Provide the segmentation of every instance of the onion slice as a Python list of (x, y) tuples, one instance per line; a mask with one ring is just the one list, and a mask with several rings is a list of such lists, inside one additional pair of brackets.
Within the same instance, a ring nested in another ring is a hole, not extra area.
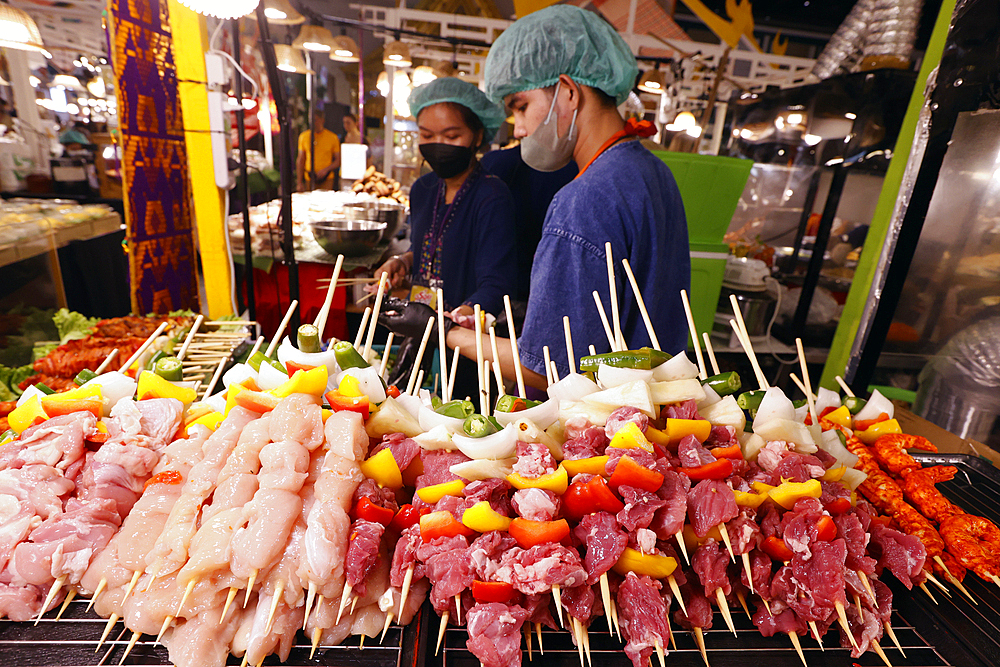
[(756, 432), (760, 426), (774, 419), (783, 419), (791, 421), (795, 419), (795, 409), (791, 400), (787, 398), (782, 390), (774, 386), (767, 390), (758, 407), (753, 424), (753, 430)]
[(854, 416), (854, 422), (877, 419), (883, 413), (887, 414), (888, 418), (892, 420), (894, 413), (894, 408), (892, 403), (876, 389), (872, 393), (863, 409)]
[(580, 401), (584, 396), (598, 392), (600, 388), (593, 380), (582, 374), (574, 373), (566, 376), (549, 386), (547, 392), (549, 397), (558, 401)]
[(559, 401), (555, 399), (551, 398), (550, 399), (534, 407), (515, 412), (495, 412), (493, 416), (502, 427), (519, 420), (526, 419), (534, 423), (539, 429), (544, 430), (558, 419)]
[(687, 358), (686, 353), (682, 352), (670, 358), (670, 359), (654, 368), (652, 372), (654, 381), (668, 381), (697, 378), (699, 374), (699, 368)]
[(223, 385), (228, 389), (233, 384), (238, 384), (248, 379), (253, 379), (256, 384), (258, 375), (249, 364), (240, 363), (235, 365), (224, 374), (222, 378)]
[(301, 351), (291, 344), (287, 335), (278, 348), (277, 354), (279, 362), (285, 366), (289, 360), (300, 365), (315, 367), (326, 365), (328, 372), (332, 375), (338, 373), (340, 369), (334, 352), (331, 348), (326, 351), (315, 353), (306, 353)]
[(518, 438), (518, 431), (512, 424), (498, 432), (481, 438), (473, 438), (463, 435), (454, 434), (452, 441), (462, 453), (472, 459), (504, 459), (515, 455)]
[(262, 390), (267, 391), (276, 388), (288, 380), (289, 376), (266, 362), (260, 364), (260, 369), (257, 375), (257, 384)]
[(444, 425), (451, 433), (463, 433), (463, 428), (464, 420), (439, 414), (431, 408), (426, 406), (421, 406), (417, 416), (420, 427), (426, 431), (429, 431), (439, 425)]
[(619, 368), (605, 364), (601, 364), (598, 368), (597, 377), (601, 386), (605, 388), (611, 388), (641, 380), (648, 383), (653, 379), (653, 370), (647, 370), (627, 368)]
[(371, 402), (380, 403), (386, 399), (385, 388), (376, 368), (370, 366), (365, 368), (360, 368), (356, 367), (347, 369), (338, 373), (334, 376), (337, 387), (345, 376), (349, 375), (353, 377), (358, 381), (360, 390), (368, 397)]

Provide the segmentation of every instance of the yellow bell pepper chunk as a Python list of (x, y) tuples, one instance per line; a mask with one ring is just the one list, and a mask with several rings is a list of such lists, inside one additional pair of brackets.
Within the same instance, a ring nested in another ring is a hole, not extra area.
[(751, 488), (758, 493), (766, 493), (777, 487), (759, 481), (755, 481), (751, 483)]
[(855, 432), (856, 437), (864, 443), (869, 445), (874, 443), (880, 436), (890, 434), (898, 434), (902, 432), (897, 419), (888, 419), (890, 420), (879, 422), (874, 424), (865, 431)]
[(640, 448), (650, 453), (654, 452), (652, 444), (646, 437), (635, 422), (630, 422), (615, 433), (608, 446), (614, 448), (623, 449)]
[(846, 406), (840, 406), (826, 415), (826, 416), (820, 419), (825, 420), (843, 427), (846, 428), (851, 428), (852, 420), (852, 416), (849, 410)]
[(338, 392), (344, 396), (355, 397), (364, 395), (360, 388), (360, 384), (357, 379), (357, 378), (351, 375), (345, 375), (342, 379), (338, 386)]
[(554, 472), (535, 478), (527, 478), (515, 473), (511, 473), (506, 476), (507, 481), (516, 489), (538, 488), (551, 491), (557, 495), (562, 495), (568, 487), (568, 475), (567, 470), (561, 463)]
[(675, 444), (688, 435), (694, 435), (699, 442), (705, 442), (708, 438), (711, 432), (711, 423), (706, 420), (695, 420), (667, 418), (664, 430), (667, 436), (669, 444)]
[(106, 423), (102, 420), (98, 420), (95, 427), (98, 434), (106, 434), (109, 432)]
[(193, 403), (197, 396), (193, 388), (185, 387), (180, 387), (152, 372), (146, 371), (139, 374), (137, 393), (137, 400), (144, 400), (154, 398), (175, 398), (185, 405)]
[(722, 543), (721, 534), (717, 526), (712, 527), (704, 537), (698, 537), (690, 523), (686, 523), (683, 528), (681, 537), (684, 541), (685, 545), (689, 553), (693, 553), (696, 549), (709, 540), (714, 540)]
[(494, 511), (488, 501), (479, 501), (463, 513), (461, 521), (467, 527), (475, 531), (482, 533), (493, 531), (507, 531), (512, 520)]
[(651, 426), (648, 426), (644, 434), (647, 439), (652, 443), (666, 448), (670, 443), (670, 439), (664, 431), (655, 428)]
[(768, 491), (769, 497), (786, 510), (792, 510), (798, 498), (809, 497), (819, 498), (822, 493), (820, 481), (816, 479), (812, 479), (804, 483), (790, 482), (784, 482), (780, 485)]
[(759, 493), (734, 491), (735, 498), (737, 505), (744, 507), (759, 508), (768, 497), (768, 492)]
[(97, 397), (103, 399), (102, 387), (98, 384), (94, 384), (68, 390), (54, 394), (51, 396), (67, 400), (91, 398)]
[(446, 496), (457, 496), (461, 495), (466, 485), (464, 481), (458, 479), (428, 486), (417, 490), (416, 492), (420, 499), (429, 504), (434, 504)]
[(390, 450), (387, 448), (380, 451), (360, 464), (361, 472), (366, 476), (385, 488), (395, 489), (403, 486), (402, 474)]
[(7, 417), (9, 427), (19, 435), (25, 430), (36, 423), (49, 419), (42, 406), (40, 396), (34, 395), (12, 411)]
[(0, 438), (0, 446), (12, 441), (16, 438), (18, 434), (14, 433), (12, 429), (8, 429)]
[(295, 393), (306, 394), (321, 398), (325, 391), (329, 377), (326, 365), (322, 365), (308, 370), (297, 370), (290, 379), (268, 392), (279, 398), (284, 398)]
[(606, 476), (606, 464), (610, 457), (605, 455), (573, 460), (563, 460), (561, 465), (565, 468), (566, 473), (570, 476), (574, 476), (583, 473), (591, 474), (597, 476)]
[(644, 575), (656, 579), (662, 579), (670, 576), (677, 566), (677, 562), (674, 558), (658, 554), (646, 554), (631, 548), (626, 548), (612, 569), (623, 576), (631, 572), (640, 575)]
[(322, 422), (325, 424), (328, 418), (333, 414), (332, 410), (325, 408), (321, 408), (321, 414)]
[(187, 426), (198, 425), (206, 426), (208, 428), (214, 431), (225, 417), (223, 414), (217, 411), (212, 411), (207, 414), (201, 416), (190, 422)]
[(227, 398), (224, 415), (228, 415), (232, 408), (236, 406), (236, 396), (241, 392), (248, 388), (241, 383), (239, 384), (233, 384), (229, 386), (226, 396)]
[(842, 479), (846, 471), (846, 466), (842, 465), (828, 469), (821, 479), (828, 482), (837, 482)]

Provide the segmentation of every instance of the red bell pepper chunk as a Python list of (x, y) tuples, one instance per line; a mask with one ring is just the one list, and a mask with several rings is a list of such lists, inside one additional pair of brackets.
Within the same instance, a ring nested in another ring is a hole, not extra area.
[(733, 467), (732, 460), (725, 458), (721, 458), (713, 462), (700, 466), (678, 469), (692, 480), (703, 480), (707, 479), (718, 480), (724, 479), (730, 476), (733, 471)]
[(441, 510), (424, 515), (419, 518), (420, 531), (422, 540), (426, 542), (439, 537), (453, 537), (459, 535), (471, 536), (475, 533), (459, 521), (447, 510)]
[(823, 515), (816, 523), (817, 531), (817, 539), (821, 541), (831, 541), (837, 538), (838, 532), (837, 526), (831, 517)]
[(483, 604), (488, 603), (508, 603), (514, 599), (516, 592), (512, 585), (508, 583), (499, 581), (491, 582), (486, 582), (478, 580), (474, 580), (471, 587), (472, 594), (477, 603)]
[(394, 512), (390, 509), (379, 506), (371, 502), (369, 498), (363, 497), (358, 500), (350, 516), (356, 519), (360, 519), (388, 526), (395, 516)]
[(295, 372), (300, 370), (305, 371), (312, 370), (315, 366), (305, 364), (301, 364), (291, 360), (285, 362), (285, 366), (289, 377), (293, 376)]
[(602, 477), (595, 477), (587, 482), (573, 482), (562, 496), (563, 512), (566, 518), (575, 521), (591, 513), (602, 511), (616, 514), (624, 508), (624, 504), (615, 495)]
[(836, 410), (839, 406), (826, 406), (822, 411), (819, 416), (820, 419), (824, 418), (828, 414)]
[(617, 491), (620, 486), (630, 486), (642, 489), (654, 494), (662, 486), (664, 479), (663, 475), (639, 464), (626, 455), (619, 460), (608, 482), (609, 486)]
[(106, 431), (100, 431), (90, 435), (86, 436), (86, 440), (93, 443), (98, 444), (102, 444), (106, 442), (110, 438), (110, 434)]
[(179, 472), (171, 470), (167, 470), (152, 476), (144, 485), (144, 489), (146, 489), (153, 485), (160, 484), (180, 484), (184, 481), (183, 476)]
[(430, 513), (430, 509), (426, 507), (419, 509), (408, 503), (399, 508), (389, 525), (389, 529), (399, 533), (408, 528), (419, 523), (421, 516)]
[(553, 521), (532, 521), (521, 518), (516, 518), (511, 521), (508, 532), (518, 543), (522, 548), (527, 549), (540, 544), (557, 543), (569, 535), (570, 530), (568, 522), (564, 519)]
[(330, 408), (333, 412), (344, 411), (349, 411), (358, 413), (362, 415), (363, 419), (368, 420), (370, 413), (370, 403), (367, 396), (345, 396), (340, 394), (336, 389), (326, 393), (325, 397), (329, 404)]
[(852, 429), (857, 432), (869, 430), (868, 429), (872, 426), (877, 423), (888, 420), (889, 418), (888, 414), (883, 412), (877, 418), (868, 420), (854, 420)]
[(729, 459), (735, 459), (740, 460), (744, 458), (739, 444), (734, 444), (727, 447), (717, 447), (710, 450), (713, 455), (718, 459), (724, 458)]
[(783, 540), (774, 536), (765, 539), (760, 548), (773, 559), (779, 560), (785, 562), (792, 560), (794, 553), (786, 545)]
[(395, 385), (389, 385), (386, 391), (387, 396), (394, 398), (398, 398), (401, 394), (399, 388)]
[(832, 501), (825, 506), (826, 511), (833, 515), (839, 515), (844, 513), (851, 509), (852, 506), (849, 498), (841, 497)]

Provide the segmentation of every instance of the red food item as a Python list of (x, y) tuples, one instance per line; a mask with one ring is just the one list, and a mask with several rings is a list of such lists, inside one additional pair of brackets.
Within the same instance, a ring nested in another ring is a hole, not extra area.
[(315, 368), (315, 366), (305, 364), (301, 364), (291, 360), (285, 362), (285, 366), (289, 377), (293, 376), (295, 372), (300, 370), (305, 371)]
[(743, 460), (743, 455), (741, 449), (738, 443), (725, 447), (717, 447), (710, 450), (713, 455), (718, 459), (734, 459)]
[(491, 582), (486, 582), (478, 580), (474, 580), (471, 587), (472, 594), (477, 603), (502, 603), (506, 604), (512, 601), (515, 596), (516, 592), (514, 588), (511, 584), (499, 581)]
[(615, 515), (624, 508), (624, 504), (615, 495), (602, 477), (596, 476), (586, 482), (575, 482), (570, 485), (562, 497), (563, 513), (567, 518), (575, 521), (591, 513), (604, 511)]
[(420, 518), (430, 512), (430, 508), (426, 507), (419, 509), (408, 503), (401, 506), (389, 524), (389, 529), (399, 533), (412, 526), (419, 524)]
[(362, 519), (371, 522), (387, 526), (392, 522), (395, 516), (393, 511), (387, 508), (381, 507), (373, 503), (366, 497), (362, 497), (357, 502), (351, 513), (352, 518), (357, 519)]
[(881, 413), (878, 417), (868, 420), (855, 420), (853, 423), (853, 431), (858, 432), (867, 430), (872, 426), (877, 423), (890, 419), (887, 413)]
[(831, 517), (823, 515), (817, 522), (817, 539), (821, 541), (831, 541), (837, 538), (838, 532), (837, 527)]
[(721, 458), (711, 463), (691, 468), (680, 468), (680, 471), (693, 480), (704, 480), (708, 479), (717, 480), (725, 479), (731, 475), (733, 471), (733, 467), (732, 460), (728, 458)]
[(395, 385), (389, 385), (386, 391), (387, 396), (394, 398), (398, 398), (401, 394), (399, 388)]
[(445, 510), (429, 513), (420, 517), (419, 521), (421, 537), (424, 542), (428, 542), (438, 537), (452, 537), (460, 535), (469, 536), (476, 533), (454, 518), (451, 512)]
[(75, 412), (85, 411), (94, 414), (96, 418), (100, 419), (103, 407), (103, 400), (98, 397), (89, 398), (67, 399), (61, 398), (57, 395), (43, 397), (41, 404), (45, 412), (50, 418), (62, 415), (71, 414)]
[(370, 413), (370, 402), (367, 396), (345, 396), (340, 394), (336, 389), (326, 393), (325, 397), (329, 404), (332, 412), (345, 411), (349, 411), (361, 414), (364, 420), (368, 420)]
[(179, 472), (171, 470), (167, 470), (152, 476), (145, 484), (144, 489), (156, 484), (180, 484), (184, 481), (183, 477)]
[(785, 544), (783, 540), (774, 536), (772, 536), (765, 539), (761, 547), (763, 551), (774, 559), (784, 562), (790, 561), (794, 555), (792, 551)]
[(825, 506), (825, 510), (834, 515), (840, 515), (850, 510), (852, 506), (849, 498), (841, 497), (832, 501)]
[(609, 480), (609, 486), (613, 489), (617, 490), (619, 486), (631, 486), (655, 493), (663, 483), (664, 477), (660, 473), (640, 465), (627, 456), (622, 456)]
[(508, 529), (509, 534), (515, 539), (522, 548), (529, 549), (534, 546), (549, 543), (558, 543), (570, 534), (569, 525), (565, 519), (553, 521), (531, 521), (521, 518), (514, 518)]

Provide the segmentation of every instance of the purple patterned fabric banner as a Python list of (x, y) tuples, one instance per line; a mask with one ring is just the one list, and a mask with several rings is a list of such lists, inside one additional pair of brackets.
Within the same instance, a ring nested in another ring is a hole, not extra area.
[(163, 313), (179, 309), (199, 310), (189, 176), (176, 71), (174, 64), (166, 0), (111, 0), (113, 57), (117, 88), (119, 121), (124, 155), (123, 174), (133, 313)]

